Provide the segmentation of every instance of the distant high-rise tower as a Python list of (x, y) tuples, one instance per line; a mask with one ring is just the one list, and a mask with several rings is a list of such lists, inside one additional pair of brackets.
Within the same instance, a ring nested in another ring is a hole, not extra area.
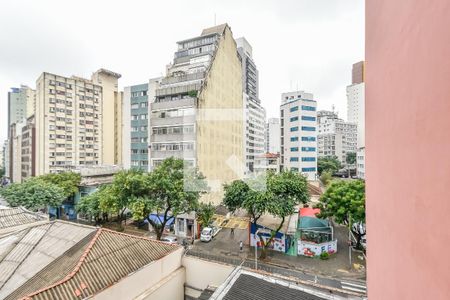
[(278, 118), (269, 118), (266, 124), (266, 147), (265, 151), (268, 153), (273, 153), (275, 154), (280, 153), (280, 119)]
[(261, 106), (261, 102), (258, 97), (259, 93), (258, 71), (252, 57), (252, 48), (248, 41), (243, 37), (236, 39), (238, 53), (241, 60), (243, 96), (245, 112), (245, 137), (243, 142), (246, 166), (246, 174), (250, 174), (254, 171), (255, 159), (258, 156), (263, 154), (265, 149), (265, 109)]
[(289, 170), (302, 173), (306, 176), (308, 180), (317, 180), (317, 110), (316, 112), (317, 103), (313, 98), (313, 94), (300, 91), (296, 91), (282, 94), (282, 103), (280, 107), (281, 147), (281, 170)]
[(21, 88), (11, 88), (11, 90), (8, 94), (8, 137), (10, 133), (10, 126), (15, 123), (22, 122), (34, 113), (34, 103), (35, 91), (27, 86), (21, 84)]
[(347, 121), (357, 125), (357, 176), (364, 179), (365, 175), (364, 167), (365, 139), (365, 94), (364, 71), (364, 62), (362, 61), (352, 65), (352, 84), (347, 87)]

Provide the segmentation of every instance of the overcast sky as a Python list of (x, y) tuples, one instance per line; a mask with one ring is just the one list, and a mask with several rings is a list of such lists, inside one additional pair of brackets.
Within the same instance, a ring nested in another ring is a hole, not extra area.
[(120, 87), (147, 82), (149, 78), (163, 75), (167, 64), (172, 60), (176, 45), (176, 41), (198, 36), (204, 28), (225, 22), (230, 25), (235, 38), (245, 36), (253, 48), (253, 56), (260, 75), (260, 97), (269, 117), (279, 117), (280, 93), (298, 89), (313, 93), (320, 109), (331, 109), (333, 103), (341, 116), (346, 119), (346, 87), (351, 81), (351, 64), (364, 59), (364, 0), (207, 0), (151, 1), (79, 0), (75, 1), (47, 0), (32, 1), (10, 0), (0, 2), (0, 143), (7, 137), (7, 93), (10, 88), (25, 84), (34, 88), (36, 79), (44, 71), (68, 76), (73, 75), (88, 77), (98, 68), (103, 67), (122, 74)]

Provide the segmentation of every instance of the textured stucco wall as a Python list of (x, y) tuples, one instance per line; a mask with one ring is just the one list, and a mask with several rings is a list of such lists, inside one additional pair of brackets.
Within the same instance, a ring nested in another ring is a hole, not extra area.
[(450, 0), (418, 0), (414, 1), (368, 0), (366, 4), (366, 164), (368, 255), (368, 299), (450, 299), (450, 258), (448, 252), (450, 244), (450, 34)]
[[(215, 57), (207, 76), (205, 85), (199, 94), (197, 124), (198, 135), (197, 150), (198, 167), (208, 180), (215, 180), (218, 185), (210, 188), (218, 188), (220, 191), (213, 191), (202, 198), (203, 201), (218, 203), (222, 200), (222, 184), (242, 177), (245, 164), (243, 150), (243, 121), (242, 74), (241, 65), (237, 55), (236, 43), (233, 38), (231, 30), (227, 27), (219, 42)], [(229, 157), (235, 157), (234, 162), (239, 162), (234, 166)]]

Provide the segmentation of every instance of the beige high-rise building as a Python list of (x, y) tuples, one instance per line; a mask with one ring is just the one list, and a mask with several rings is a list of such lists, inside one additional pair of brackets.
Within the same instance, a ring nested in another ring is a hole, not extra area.
[(118, 80), (121, 76), (120, 74), (103, 69), (100, 69), (92, 75), (92, 82), (103, 87), (103, 99), (102, 103), (103, 117), (102, 127), (103, 141), (103, 146), (102, 150), (103, 154), (103, 164), (108, 165), (122, 165), (122, 110), (123, 92), (118, 92)]
[(44, 72), (38, 79), (36, 83), (35, 128), (36, 135), (35, 140), (35, 171), (36, 175), (66, 171), (70, 170), (78, 166), (110, 164), (120, 163), (121, 159), (120, 145), (121, 139), (121, 131), (116, 129), (121, 127), (121, 93), (118, 92), (117, 83), (120, 74), (101, 69), (92, 75), (92, 80), (90, 80), (74, 76), (66, 77)]
[(150, 169), (156, 166), (164, 159), (171, 156), (182, 158), (189, 164), (197, 167), (205, 175), (212, 192), (206, 195), (202, 200), (213, 202), (217, 204), (222, 200), (222, 188), (223, 184), (242, 177), (245, 166), (243, 147), (244, 130), (242, 80), (242, 67), (238, 56), (236, 44), (230, 28), (227, 23), (203, 30), (200, 36), (177, 42), (178, 48), (173, 63), (167, 67), (167, 75), (162, 79), (153, 99), (150, 104)]

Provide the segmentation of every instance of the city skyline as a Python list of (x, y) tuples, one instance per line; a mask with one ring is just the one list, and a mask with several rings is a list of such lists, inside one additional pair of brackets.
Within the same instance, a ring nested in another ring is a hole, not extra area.
[[(35, 81), (41, 72), (46, 71), (68, 76), (73, 74), (89, 78), (93, 70), (103, 67), (120, 72), (123, 76), (118, 89), (164, 74), (166, 65), (173, 59), (172, 54), (176, 49), (176, 42), (186, 36), (195, 35), (199, 29), (226, 22), (230, 25), (235, 38), (243, 36), (253, 45), (254, 58), (260, 73), (260, 98), (267, 111), (267, 118), (279, 116), (279, 99), (281, 92), (300, 89), (314, 92), (319, 109), (330, 109), (333, 103), (342, 118), (346, 115), (346, 87), (351, 81), (351, 64), (364, 58), (364, 3), (360, 1), (330, 1), (326, 3), (301, 1), (286, 2), (282, 8), (274, 1), (249, 1), (236, 7), (235, 1), (224, 3), (197, 1), (187, 3), (174, 1), (145, 9), (145, 2), (129, 6), (103, 2), (90, 3), (88, 11), (82, 3), (73, 8), (79, 13), (55, 14), (60, 10), (52, 5), (50, 10), (51, 1), (37, 4), (17, 1), (0, 5), (0, 25), (11, 29), (0, 34), (0, 40), (3, 45), (10, 45), (0, 49), (0, 140), (7, 137), (7, 93), (11, 87), (19, 87), (22, 83), (35, 89)], [(85, 34), (89, 28), (98, 28), (98, 34)], [(246, 22), (245, 15), (252, 13), (252, 23)], [(168, 27), (168, 18), (180, 21)], [(153, 14), (152, 9), (171, 12)], [(173, 11), (165, 8), (175, 6), (181, 9)], [(107, 9), (109, 14), (101, 14), (101, 9)], [(84, 20), (93, 20), (80, 22), (81, 12)], [(120, 20), (114, 23), (109, 20)]]

